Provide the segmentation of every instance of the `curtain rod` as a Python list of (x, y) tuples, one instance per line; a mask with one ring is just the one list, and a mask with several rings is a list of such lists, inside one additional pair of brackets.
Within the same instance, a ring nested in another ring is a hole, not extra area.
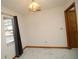
[(9, 16), (13, 16), (11, 17), (15, 16), (4, 12), (1, 12), (1, 14)]

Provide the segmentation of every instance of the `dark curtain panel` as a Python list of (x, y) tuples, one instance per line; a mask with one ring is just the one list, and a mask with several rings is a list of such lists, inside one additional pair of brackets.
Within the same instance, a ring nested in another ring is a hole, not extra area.
[(14, 34), (15, 46), (16, 57), (20, 57), (21, 56), (23, 52), (21, 40), (19, 29), (18, 24), (17, 16), (14, 16)]

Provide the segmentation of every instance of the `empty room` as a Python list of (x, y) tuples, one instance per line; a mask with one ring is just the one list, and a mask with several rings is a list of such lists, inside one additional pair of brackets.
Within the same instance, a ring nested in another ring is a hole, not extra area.
[(78, 59), (78, 0), (1, 0), (1, 59)]

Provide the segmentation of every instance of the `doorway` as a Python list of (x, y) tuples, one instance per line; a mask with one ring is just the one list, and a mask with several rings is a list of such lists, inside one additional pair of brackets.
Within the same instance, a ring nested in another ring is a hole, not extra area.
[(78, 48), (78, 33), (77, 22), (76, 11), (75, 7), (75, 3), (74, 3), (70, 6), (69, 7), (69, 8), (65, 10), (65, 18), (66, 26), (67, 38), (67, 44), (68, 48)]

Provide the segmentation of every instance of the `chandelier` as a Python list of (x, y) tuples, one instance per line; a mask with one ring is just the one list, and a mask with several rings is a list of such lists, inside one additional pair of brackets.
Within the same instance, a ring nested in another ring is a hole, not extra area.
[(33, 0), (32, 1), (32, 2), (29, 6), (29, 10), (35, 12), (36, 11), (40, 11), (41, 10), (40, 5)]

